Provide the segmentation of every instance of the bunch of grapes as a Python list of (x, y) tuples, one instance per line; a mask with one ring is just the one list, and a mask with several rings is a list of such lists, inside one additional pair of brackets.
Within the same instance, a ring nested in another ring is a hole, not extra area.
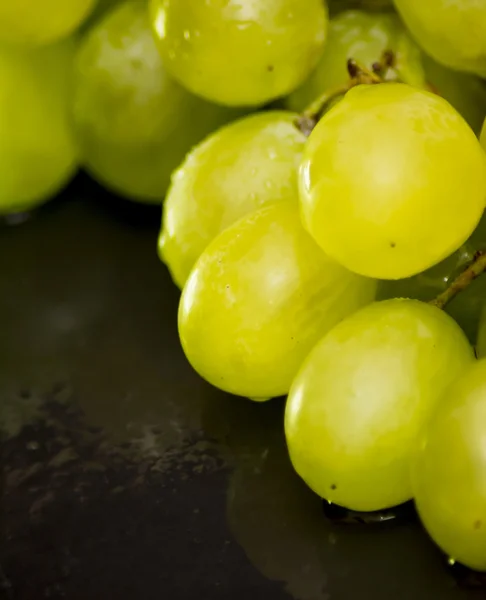
[(486, 356), (486, 256), (486, 127), (480, 137), (486, 106), (486, 3), (479, 0), (394, 0), (396, 13), (391, 2), (332, 2), (329, 11), (323, 0), (111, 0), (46, 1), (39, 10), (36, 0), (23, 0), (0, 7), (0, 140), (0, 214), (27, 210), (55, 196), (80, 165), (109, 190), (132, 200), (164, 206), (157, 252), (182, 292), (178, 317), (181, 343), (189, 361), (201, 376), (219, 389), (260, 402), (286, 395), (285, 432), (291, 461), (298, 474), (323, 499), (355, 511), (380, 511), (414, 498), (425, 527), (446, 554), (472, 568), (486, 571), (486, 363), (474, 355)]

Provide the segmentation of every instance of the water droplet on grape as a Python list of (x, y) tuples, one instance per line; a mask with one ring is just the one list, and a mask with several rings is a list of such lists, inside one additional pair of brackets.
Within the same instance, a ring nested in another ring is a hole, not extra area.
[(154, 22), (154, 27), (156, 32), (160, 39), (164, 39), (166, 34), (166, 12), (163, 10), (159, 10), (156, 14)]
[(172, 173), (171, 177), (171, 181), (176, 181), (181, 179), (184, 178), (185, 174), (184, 170), (182, 169), (178, 169)]
[(240, 23), (237, 25), (237, 29), (241, 31), (245, 31), (245, 30), (249, 29), (250, 25), (250, 23), (246, 22), (242, 22), (244, 23)]
[(183, 34), (183, 36), (186, 41), (190, 41), (191, 37), (191, 32), (189, 30), (185, 30)]

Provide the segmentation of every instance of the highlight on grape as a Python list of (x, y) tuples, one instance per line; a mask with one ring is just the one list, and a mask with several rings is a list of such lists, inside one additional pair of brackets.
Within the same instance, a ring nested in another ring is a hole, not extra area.
[(154, 251), (181, 292), (178, 319), (180, 342), (188, 361), (203, 379), (225, 392), (259, 402), (286, 395), (283, 425), (291, 463), (298, 475), (321, 499), (353, 511), (381, 511), (413, 499), (426, 530), (446, 555), (472, 569), (486, 571), (486, 122), (486, 0), (329, 0), (248, 0), (228, 1), (176, 0), (22, 0), (0, 3), (0, 216), (34, 211), (57, 196), (81, 168), (118, 199), (161, 207), (162, 222)]

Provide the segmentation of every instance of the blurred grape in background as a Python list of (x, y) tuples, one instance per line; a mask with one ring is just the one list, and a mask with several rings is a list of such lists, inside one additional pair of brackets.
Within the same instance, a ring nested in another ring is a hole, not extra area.
[(71, 39), (48, 46), (34, 49), (0, 46), (0, 213), (13, 213), (27, 210), (55, 196), (71, 178), (77, 169), (77, 150), (69, 119), (71, 80), (75, 43)]
[(394, 0), (395, 6), (414, 37), (429, 55), (446, 66), (455, 69), (474, 73), (486, 78), (486, 3), (482, 0)]
[(193, 96), (167, 75), (153, 39), (145, 2), (124, 2), (107, 15), (89, 31), (81, 43), (76, 60), (73, 105), (73, 124), (80, 148), (82, 163), (93, 176), (113, 191), (135, 200), (159, 204), (164, 197), (172, 172), (180, 163), (189, 149), (206, 135), (240, 113), (230, 109), (216, 106)]
[(48, 44), (67, 36), (75, 31), (78, 27), (88, 16), (95, 6), (97, 0), (1, 0), (0, 5), (0, 41), (25, 46), (35, 46)]

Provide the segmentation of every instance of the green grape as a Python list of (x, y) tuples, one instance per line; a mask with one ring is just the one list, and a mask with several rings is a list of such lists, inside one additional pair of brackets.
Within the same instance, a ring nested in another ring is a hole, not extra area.
[(297, 171), (306, 139), (294, 125), (297, 114), (275, 111), (247, 117), (225, 127), (212, 135), (189, 153), (181, 167), (176, 171), (164, 206), (163, 225), (159, 240), (159, 255), (168, 266), (176, 283), (182, 288), (198, 257), (217, 234), (243, 216), (268, 203), (286, 200), (298, 201)]
[(351, 273), (324, 255), (300, 225), (297, 203), (281, 202), (264, 207), (240, 220), (215, 238), (198, 260), (184, 288), (179, 309), (179, 332), (183, 348), (190, 363), (203, 378), (227, 392), (256, 399), (263, 399), (286, 394), (297, 370), (315, 342), (341, 319), (372, 300), (375, 293), (375, 282)]
[(260, 105), (289, 93), (304, 81), (315, 66), (323, 50), (327, 29), (327, 10), (323, 0), (270, 0), (263, 1), (245, 0), (233, 2), (190, 0), (152, 0), (151, 8), (153, 25), (159, 48), (170, 73), (192, 92), (209, 100), (228, 105)]
[(381, 510), (409, 500), (412, 496), (409, 470), (420, 432), (445, 389), (474, 359), (473, 350), (458, 325), (443, 311), (419, 301), (398, 299), (371, 304), (347, 318), (324, 336), (305, 361), (292, 386), (286, 406), (285, 429), (291, 459), (296, 471), (317, 494), (329, 501), (353, 510), (368, 511)]
[(307, 229), (327, 254), (354, 272), (382, 279), (397, 279), (412, 276), (436, 264), (460, 247), (471, 234), (480, 220), (486, 200), (486, 158), (473, 132), (462, 118), (446, 101), (434, 94), (402, 84), (389, 83), (380, 85), (362, 85), (354, 88), (321, 119), (309, 138), (300, 172), (300, 195), (303, 221)]
[(394, 0), (397, 9), (405, 23), (424, 50), (439, 62), (453, 69), (475, 73), (481, 76), (486, 77), (486, 1), (478, 0)]
[(436, 411), (423, 436), (413, 463), (412, 475), (413, 491), (418, 512), (428, 532), (437, 544), (454, 560), (474, 569), (486, 571), (486, 464), (485, 441), (486, 403), (486, 361), (482, 360), (470, 366), (447, 390), (441, 399), (440, 410)]
[(409, 84), (426, 89), (431, 86), (433, 90), (451, 103), (463, 116), (477, 133), (483, 121), (486, 102), (486, 86), (475, 76), (453, 71), (442, 66), (423, 53), (412, 39), (396, 14), (388, 13), (371, 14), (363, 11), (346, 11), (331, 19), (328, 38), (324, 53), (317, 67), (307, 81), (287, 99), (286, 104), (291, 110), (302, 111), (324, 92), (344, 86), (349, 79), (347, 68), (347, 60), (353, 58), (371, 69), (373, 64), (381, 60), (385, 51), (392, 51), (395, 59), (394, 67), (387, 72), (387, 80), (396, 79)]
[(34, 46), (50, 44), (72, 33), (88, 16), (94, 7), (97, 0), (2, 0), (0, 4), (0, 40), (9, 44), (28, 46)]
[(69, 102), (70, 80), (75, 48), (72, 39), (57, 44), (32, 50), (0, 46), (0, 213), (12, 213), (30, 209), (56, 195), (74, 174), (77, 168), (77, 153), (69, 122)]
[(205, 136), (238, 114), (234, 111), (213, 105), (193, 96), (168, 77), (164, 69), (152, 36), (145, 3), (135, 1), (122, 4), (100, 21), (85, 38), (79, 50), (76, 63), (73, 108), (73, 119), (84, 165), (103, 184), (120, 194), (139, 201), (159, 203), (164, 196), (173, 170), (179, 165), (188, 150)]

